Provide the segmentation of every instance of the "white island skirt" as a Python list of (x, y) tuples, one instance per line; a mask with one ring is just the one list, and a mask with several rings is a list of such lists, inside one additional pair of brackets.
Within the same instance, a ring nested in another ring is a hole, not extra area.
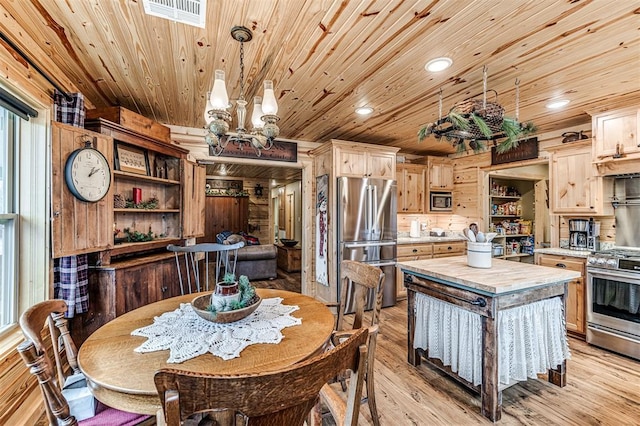
[[(537, 378), (537, 374), (546, 373), (548, 369), (555, 368), (570, 356), (565, 327), (563, 305), (560, 298), (556, 297), (509, 309), (498, 312), (498, 371), (501, 388), (529, 378)], [(418, 293), (415, 300), (415, 322), (414, 349), (424, 349), (430, 357), (439, 359), (462, 378), (476, 385), (480, 385), (482, 381), (482, 321), (481, 316), (449, 303)]]

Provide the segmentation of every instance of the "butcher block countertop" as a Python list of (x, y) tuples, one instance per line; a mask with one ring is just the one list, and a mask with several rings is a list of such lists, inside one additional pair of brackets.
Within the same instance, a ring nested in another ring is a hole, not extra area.
[(581, 276), (580, 272), (498, 259), (492, 259), (492, 268), (474, 268), (467, 265), (467, 256), (455, 256), (450, 257), (411, 261), (398, 262), (397, 266), (406, 271), (415, 273), (436, 280), (441, 280), (450, 285), (462, 288), (471, 289), (493, 295), (500, 295), (517, 292), (560, 282), (570, 281)]

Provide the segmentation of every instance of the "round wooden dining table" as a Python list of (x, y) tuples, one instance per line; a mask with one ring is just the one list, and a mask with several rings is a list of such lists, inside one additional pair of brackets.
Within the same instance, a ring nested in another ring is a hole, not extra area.
[(237, 358), (225, 360), (208, 353), (178, 364), (168, 364), (168, 350), (144, 353), (134, 352), (136, 348), (146, 341), (145, 337), (131, 336), (133, 330), (152, 324), (155, 317), (178, 308), (181, 303), (188, 303), (201, 293), (181, 296), (160, 301), (136, 309), (114, 319), (97, 330), (82, 344), (77, 358), (80, 369), (85, 374), (89, 388), (99, 401), (114, 408), (135, 413), (155, 415), (162, 409), (154, 382), (154, 373), (161, 368), (172, 368), (192, 372), (214, 374), (250, 374), (281, 369), (321, 352), (328, 340), (334, 327), (334, 316), (326, 305), (312, 297), (288, 291), (269, 289), (256, 289), (261, 299), (277, 297), (283, 298), (282, 305), (295, 305), (300, 308), (290, 315), (302, 319), (302, 324), (285, 328), (281, 331), (284, 337), (279, 344), (256, 344), (246, 347)]

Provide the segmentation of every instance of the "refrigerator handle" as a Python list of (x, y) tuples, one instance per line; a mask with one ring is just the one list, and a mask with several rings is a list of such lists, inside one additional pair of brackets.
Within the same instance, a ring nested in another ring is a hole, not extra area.
[(397, 245), (396, 241), (387, 241), (383, 242), (379, 241), (372, 241), (370, 242), (362, 242), (346, 243), (345, 242), (344, 247), (349, 249), (353, 248), (370, 247), (393, 246)]

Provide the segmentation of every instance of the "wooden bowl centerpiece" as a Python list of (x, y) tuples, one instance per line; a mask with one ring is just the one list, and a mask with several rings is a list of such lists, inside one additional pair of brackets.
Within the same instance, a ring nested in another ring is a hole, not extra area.
[[(244, 275), (238, 280), (239, 296), (237, 299), (226, 296), (221, 297), (216, 295), (216, 293), (201, 295), (193, 299), (192, 306), (197, 315), (206, 320), (218, 323), (228, 323), (237, 321), (246, 317), (255, 311), (261, 303), (261, 298), (256, 294), (255, 289), (249, 282), (248, 278)], [(225, 282), (231, 281), (229, 277), (225, 276)]]

